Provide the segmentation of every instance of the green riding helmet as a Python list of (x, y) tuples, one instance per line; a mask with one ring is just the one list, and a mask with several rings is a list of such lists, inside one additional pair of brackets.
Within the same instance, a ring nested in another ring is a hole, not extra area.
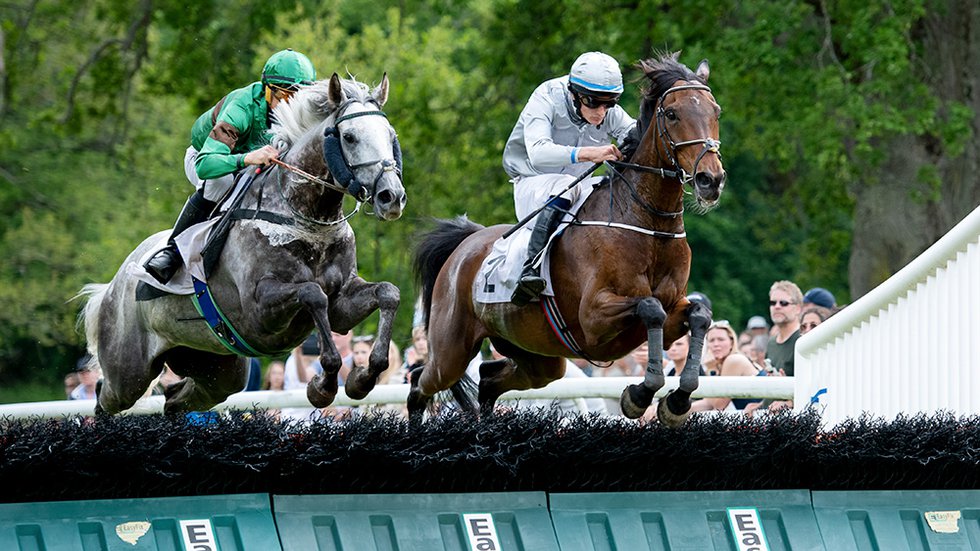
[(310, 60), (304, 54), (288, 49), (272, 54), (263, 68), (261, 82), (265, 85), (271, 85), (288, 89), (303, 85), (313, 84), (316, 78), (316, 72)]

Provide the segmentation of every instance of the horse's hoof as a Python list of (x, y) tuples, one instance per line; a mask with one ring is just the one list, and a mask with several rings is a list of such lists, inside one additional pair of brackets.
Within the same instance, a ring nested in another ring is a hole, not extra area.
[(633, 384), (625, 388), (621, 396), (620, 403), (621, 410), (626, 417), (630, 419), (637, 419), (641, 417), (652, 402), (652, 394), (640, 385)]
[(314, 407), (321, 408), (326, 407), (333, 403), (337, 392), (336, 385), (331, 393), (330, 388), (324, 389), (319, 388), (323, 376), (317, 375), (309, 383), (307, 387), (307, 398)]
[(669, 428), (677, 428), (683, 425), (687, 420), (690, 414), (690, 405), (689, 401), (686, 409), (683, 413), (677, 414), (671, 411), (668, 402), (668, 397), (666, 397), (659, 402), (657, 410), (657, 416), (660, 423)]
[(344, 387), (346, 395), (354, 400), (360, 400), (367, 396), (374, 387), (375, 380), (370, 377), (366, 370), (365, 370), (352, 377), (349, 376)]

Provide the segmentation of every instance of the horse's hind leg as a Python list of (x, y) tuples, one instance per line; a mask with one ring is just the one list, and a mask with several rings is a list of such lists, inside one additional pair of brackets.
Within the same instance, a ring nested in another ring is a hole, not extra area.
[(680, 377), (679, 387), (658, 404), (658, 419), (666, 426), (674, 427), (682, 425), (689, 414), (691, 405), (690, 396), (698, 386), (701, 360), (704, 338), (711, 321), (710, 313), (706, 307), (699, 303), (693, 303), (688, 306), (687, 313), (688, 321), (691, 331), (690, 347), (686, 362)]
[(629, 385), (623, 392), (620, 402), (621, 408), (625, 416), (632, 419), (640, 418), (650, 405), (655, 394), (665, 383), (662, 360), (663, 350), (663, 326), (667, 316), (663, 307), (659, 300), (653, 297), (647, 297), (639, 301), (636, 306), (636, 313), (647, 329), (648, 351), (648, 360), (643, 382), (639, 385)]
[(162, 371), (162, 361), (158, 358), (148, 358), (142, 342), (140, 338), (114, 349), (115, 344), (104, 332), (99, 347), (98, 361), (102, 369), (103, 377), (97, 392), (96, 416), (112, 415), (131, 408), (146, 392), (156, 376)]
[(565, 358), (544, 356), (531, 353), (498, 340), (494, 340), (494, 344), (498, 351), (508, 357), (502, 359), (485, 362), (480, 367), (479, 401), (482, 415), (491, 414), (499, 397), (507, 391), (544, 387), (550, 382), (561, 378), (565, 371)]
[(167, 388), (164, 413), (169, 415), (197, 411), (206, 411), (224, 400), (230, 395), (243, 389), (247, 381), (248, 371), (248, 359), (236, 356), (221, 355), (182, 347), (167, 351), (166, 362), (174, 373), (185, 378)]

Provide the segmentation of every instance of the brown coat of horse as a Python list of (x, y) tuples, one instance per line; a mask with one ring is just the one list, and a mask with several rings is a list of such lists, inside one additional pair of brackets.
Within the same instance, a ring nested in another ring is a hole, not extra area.
[(664, 382), (661, 357), (664, 342), (671, 343), (691, 329), (691, 353), (679, 387), (657, 410), (661, 421), (676, 426), (684, 422), (690, 407), (690, 394), (696, 387), (703, 337), (710, 321), (710, 311), (685, 299), (691, 259), (683, 224), (684, 183), (691, 183), (698, 206), (705, 210), (717, 203), (726, 179), (719, 152), (718, 123), (720, 109), (706, 84), (709, 72), (707, 62), (702, 61), (695, 74), (677, 61), (677, 53), (639, 63), (650, 83), (645, 90), (638, 123), (642, 138), (631, 163), (613, 163), (615, 177), (592, 193), (577, 215), (577, 220), (599, 223), (614, 222), (617, 226), (570, 224), (553, 246), (550, 263), (557, 305), (580, 349), (576, 355), (554, 334), (538, 302), (520, 308), (509, 304), (483, 304), (473, 300), (474, 279), (493, 244), (510, 226), (482, 227), (463, 218), (440, 222), (436, 229), (422, 237), (415, 254), (415, 269), (423, 289), (423, 302), (428, 321), (429, 359), (421, 373), (414, 373), (408, 408), (417, 420), (434, 393), (451, 387), (459, 400), (458, 383), (486, 337), (506, 359), (482, 363), (478, 402), (486, 413), (503, 392), (540, 387), (563, 376), (566, 356), (578, 355), (594, 361), (612, 360), (626, 355), (647, 337), (650, 353), (644, 384), (627, 387), (622, 398), (623, 413), (634, 418), (642, 414)]

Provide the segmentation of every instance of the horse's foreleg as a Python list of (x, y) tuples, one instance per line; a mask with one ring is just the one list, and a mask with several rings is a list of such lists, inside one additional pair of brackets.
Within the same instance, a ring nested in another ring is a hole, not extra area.
[(329, 406), (333, 401), (338, 391), (337, 375), (341, 369), (342, 359), (331, 337), (331, 325), (328, 318), (329, 298), (319, 284), (314, 282), (286, 283), (270, 277), (260, 280), (256, 287), (255, 297), (259, 311), (266, 312), (265, 319), (268, 330), (273, 331), (278, 329), (300, 309), (307, 311), (312, 318), (319, 334), (320, 359), (323, 373), (315, 375), (307, 387), (307, 396), (312, 405), (319, 408)]
[(686, 312), (691, 333), (689, 352), (681, 375), (678, 389), (670, 393), (658, 406), (658, 419), (667, 426), (674, 427), (679, 426), (684, 423), (689, 413), (691, 405), (690, 397), (698, 386), (704, 338), (711, 321), (710, 311), (703, 305), (699, 303), (691, 303), (687, 308)]
[(638, 301), (635, 312), (644, 324), (647, 330), (648, 352), (648, 360), (643, 382), (639, 385), (629, 385), (624, 391), (621, 397), (621, 407), (625, 416), (632, 419), (640, 418), (651, 404), (654, 396), (665, 384), (662, 361), (663, 349), (663, 326), (667, 316), (665, 311), (659, 300), (653, 297), (647, 297)]
[(360, 399), (366, 396), (374, 387), (380, 374), (389, 368), (389, 349), (395, 315), (400, 302), (400, 292), (393, 284), (386, 282), (370, 283), (356, 277), (337, 299), (331, 310), (332, 315), (343, 315), (346, 321), (352, 326), (357, 324), (376, 310), (380, 310), (380, 316), (377, 335), (369, 358), (368, 367), (353, 366), (345, 384), (345, 393), (353, 399)]

